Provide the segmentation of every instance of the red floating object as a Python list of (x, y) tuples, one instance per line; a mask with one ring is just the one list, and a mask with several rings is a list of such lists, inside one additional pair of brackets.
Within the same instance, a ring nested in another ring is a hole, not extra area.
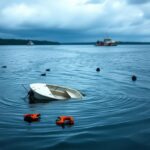
[(24, 117), (24, 121), (31, 122), (39, 121), (40, 117), (40, 114), (25, 114)]
[(74, 118), (71, 116), (59, 116), (56, 121), (56, 124), (59, 125), (73, 125), (74, 123)]

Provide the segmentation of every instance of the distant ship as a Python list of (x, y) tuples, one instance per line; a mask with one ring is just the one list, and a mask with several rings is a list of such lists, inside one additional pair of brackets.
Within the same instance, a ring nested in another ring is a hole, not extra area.
[(33, 45), (35, 44), (31, 41), (30, 41), (26, 44), (29, 45)]
[(102, 41), (98, 41), (96, 42), (96, 46), (117, 46), (117, 42), (113, 40), (110, 38), (106, 38)]

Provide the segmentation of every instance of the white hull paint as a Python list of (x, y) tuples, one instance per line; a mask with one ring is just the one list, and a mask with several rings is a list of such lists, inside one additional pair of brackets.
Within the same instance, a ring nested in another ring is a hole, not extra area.
[(44, 83), (32, 83), (34, 84), (30, 84), (30, 88), (34, 98), (38, 101), (39, 100), (47, 100), (45, 101), (54, 100), (65, 100), (73, 98), (74, 99), (82, 99), (83, 96), (82, 95), (80, 92), (74, 89), (68, 88), (63, 86), (53, 85), (48, 85)]

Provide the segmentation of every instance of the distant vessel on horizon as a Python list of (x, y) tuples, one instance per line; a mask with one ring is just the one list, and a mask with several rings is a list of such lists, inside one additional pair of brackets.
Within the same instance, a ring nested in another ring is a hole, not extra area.
[(28, 45), (34, 45), (33, 41), (30, 40), (27, 44)]
[(106, 38), (102, 41), (99, 41), (99, 39), (96, 43), (96, 46), (117, 46), (117, 41), (115, 41), (110, 38)]

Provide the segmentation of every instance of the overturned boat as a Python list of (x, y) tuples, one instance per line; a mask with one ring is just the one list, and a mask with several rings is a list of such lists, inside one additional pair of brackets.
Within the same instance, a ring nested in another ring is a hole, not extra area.
[(34, 84), (30, 84), (29, 98), (31, 103), (38, 102), (46, 102), (52, 100), (59, 100), (76, 99), (82, 99), (83, 95), (78, 91), (74, 89), (62, 86), (54, 85), (50, 85), (43, 83), (32, 83)]

